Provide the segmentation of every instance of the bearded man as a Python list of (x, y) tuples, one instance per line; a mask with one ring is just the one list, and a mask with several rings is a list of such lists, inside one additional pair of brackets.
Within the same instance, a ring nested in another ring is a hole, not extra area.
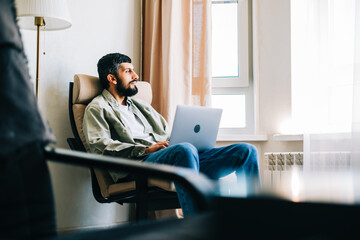
[[(92, 100), (85, 110), (83, 125), (84, 135), (91, 152), (134, 159), (145, 162), (165, 164), (189, 168), (197, 172), (202, 172), (210, 178), (215, 180), (234, 172), (239, 174), (244, 172), (249, 175), (257, 177), (259, 173), (257, 151), (253, 145), (245, 143), (239, 143), (219, 148), (213, 148), (200, 153), (191, 143), (183, 143), (169, 146), (170, 130), (167, 122), (151, 105), (137, 98), (132, 98), (138, 91), (136, 84), (139, 78), (136, 73), (129, 57), (119, 53), (111, 53), (102, 57), (97, 63), (99, 78), (104, 88), (101, 94)], [(184, 216), (195, 213), (195, 208), (189, 195), (175, 184), (178, 197)], [(110, 174), (115, 182), (122, 181), (123, 174), (109, 169)]]

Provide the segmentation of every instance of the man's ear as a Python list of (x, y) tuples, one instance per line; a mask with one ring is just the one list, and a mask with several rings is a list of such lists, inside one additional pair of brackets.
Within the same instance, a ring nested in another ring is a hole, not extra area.
[(107, 80), (108, 80), (110, 84), (115, 84), (116, 85), (117, 84), (117, 80), (113, 74), (108, 74), (107, 76)]

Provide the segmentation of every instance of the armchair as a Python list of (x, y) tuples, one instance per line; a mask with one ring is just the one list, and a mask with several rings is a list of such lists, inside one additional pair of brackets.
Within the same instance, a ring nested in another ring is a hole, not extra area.
[[(141, 176), (137, 176), (134, 180), (127, 180), (130, 178), (125, 178), (119, 183), (115, 183), (106, 169), (102, 168), (90, 167), (91, 176), (92, 182), (93, 194), (96, 200), (101, 203), (108, 203), (115, 202), (120, 204), (127, 203), (135, 203), (136, 211), (136, 219), (138, 220), (147, 218), (148, 212), (154, 210), (173, 209), (180, 208), (176, 192), (171, 182), (167, 181), (161, 181), (150, 178), (147, 184)], [(71, 149), (86, 152), (90, 152), (85, 139), (82, 128), (82, 123), (85, 109), (88, 103), (95, 97), (101, 93), (102, 89), (99, 79), (96, 77), (77, 73), (74, 77), (74, 82), (69, 83), (69, 116), (74, 138), (68, 138), (67, 141)], [(150, 83), (145, 82), (138, 82), (137, 86), (140, 92), (135, 96), (150, 103), (152, 99), (152, 92)]]

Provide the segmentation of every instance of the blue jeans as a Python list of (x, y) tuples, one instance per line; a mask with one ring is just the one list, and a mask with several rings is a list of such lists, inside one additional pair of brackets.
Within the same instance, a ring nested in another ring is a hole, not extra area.
[[(174, 145), (151, 154), (146, 157), (143, 161), (146, 162), (166, 164), (176, 166), (189, 168), (196, 172), (201, 172), (210, 178), (215, 180), (228, 175), (234, 172), (238, 173), (242, 173), (244, 172), (252, 176), (259, 176), (259, 172), (257, 152), (256, 148), (253, 145), (245, 143), (240, 143), (218, 148), (215, 148), (199, 153), (193, 145), (189, 143), (182, 143), (180, 144)], [(195, 207), (192, 203), (191, 197), (187, 195), (180, 186), (175, 185), (181, 207), (185, 216), (195, 213)]]

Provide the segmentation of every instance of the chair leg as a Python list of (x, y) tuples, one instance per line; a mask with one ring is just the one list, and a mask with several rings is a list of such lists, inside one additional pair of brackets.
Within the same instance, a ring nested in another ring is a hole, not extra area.
[(148, 196), (147, 192), (148, 188), (148, 181), (147, 177), (138, 176), (136, 180), (136, 221), (142, 220), (146, 220), (147, 219), (148, 209)]

